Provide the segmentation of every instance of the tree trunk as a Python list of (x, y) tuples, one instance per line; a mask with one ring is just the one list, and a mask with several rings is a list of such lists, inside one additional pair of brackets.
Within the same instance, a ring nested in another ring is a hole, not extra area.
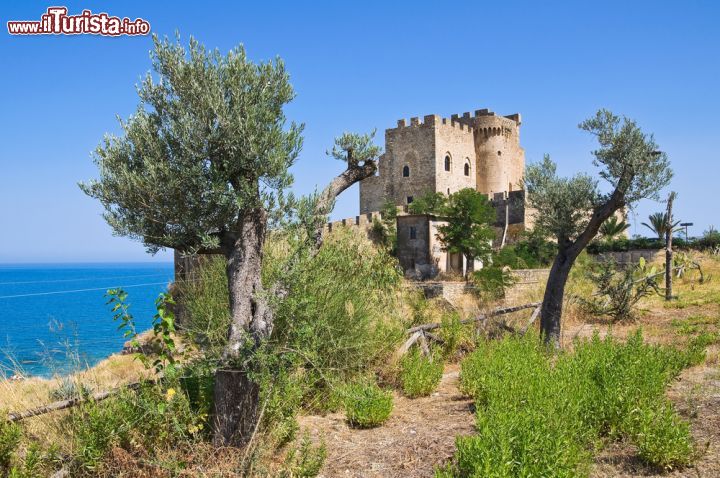
[(672, 286), (673, 279), (672, 274), (673, 270), (672, 266), (673, 260), (672, 239), (673, 231), (673, 224), (672, 207), (675, 196), (675, 192), (671, 192), (668, 198), (666, 217), (667, 221), (665, 235), (666, 246), (665, 251), (665, 300), (668, 301), (672, 300)]
[(352, 161), (352, 151), (348, 151), (348, 166), (346, 170), (332, 180), (320, 194), (318, 200), (316, 207), (316, 215), (320, 217), (323, 221), (319, 221), (315, 233), (315, 251), (319, 250), (323, 241), (322, 233), (324, 225), (324, 220), (331, 211), (338, 196), (349, 187), (373, 175), (377, 170), (377, 160), (367, 160), (361, 166)]
[(214, 443), (219, 446), (243, 446), (247, 443), (256, 427), (259, 416), (259, 385), (252, 379), (252, 370), (243, 362), (254, 352), (261, 341), (269, 336), (272, 330), (272, 316), (264, 298), (261, 280), (262, 254), (268, 217), (263, 209), (258, 208), (246, 213), (240, 220), (240, 237), (226, 238), (223, 245), (226, 255), (231, 323), (228, 335), (228, 342), (223, 353), (224, 369), (217, 370), (214, 393)]
[(541, 317), (540, 329), (546, 343), (551, 345), (556, 348), (560, 347), (561, 326), (562, 310), (564, 298), (564, 291), (569, 274), (573, 264), (577, 256), (568, 255), (567, 251), (559, 251), (554, 261), (549, 274), (540, 313)]
[(470, 277), (474, 271), (474, 257), (468, 256), (470, 255), (465, 255), (466, 267), (465, 276), (466, 278), (470, 278)]

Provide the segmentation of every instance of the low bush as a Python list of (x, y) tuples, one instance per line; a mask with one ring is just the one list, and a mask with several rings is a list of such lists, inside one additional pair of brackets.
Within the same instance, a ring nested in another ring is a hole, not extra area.
[(372, 428), (380, 425), (386, 421), (390, 416), (393, 406), (393, 398), (391, 392), (382, 390), (376, 383), (357, 383), (346, 387), (345, 392), (344, 404), (347, 419), (351, 426), (359, 428)]
[(461, 352), (471, 351), (474, 346), (474, 324), (462, 324), (459, 312), (453, 311), (448, 313), (443, 314), (441, 318), (441, 326), (437, 332), (442, 341), (442, 356), (446, 359), (453, 359)]
[(78, 474), (90, 471), (94, 472), (102, 467), (102, 460), (110, 449), (115, 446), (131, 451), (144, 450), (144, 453), (164, 450), (193, 440), (207, 430), (207, 415), (194, 413), (191, 409), (188, 397), (177, 383), (169, 379), (167, 386), (148, 384), (135, 391), (126, 391), (101, 402), (87, 402), (73, 411), (69, 417), (69, 424), (73, 432), (78, 470)]
[(66, 400), (88, 396), (92, 391), (88, 386), (69, 377), (63, 377), (58, 386), (49, 392), (49, 398), (54, 401)]
[(456, 439), (457, 450), (453, 464), (438, 472), (437, 476), (481, 476), (496, 477), (541, 476), (566, 477), (587, 476), (591, 460), (590, 452), (599, 439), (629, 438), (638, 446), (641, 458), (653, 466), (665, 469), (684, 466), (692, 460), (693, 448), (687, 424), (676, 413), (664, 396), (666, 386), (691, 361), (691, 352), (668, 347), (645, 344), (639, 331), (623, 344), (610, 336), (601, 340), (597, 335), (591, 339), (577, 342), (572, 353), (552, 356), (537, 337), (508, 337), (502, 340), (485, 342), (461, 364), (461, 391), (475, 398), (477, 435)]
[(430, 395), (437, 387), (442, 377), (443, 371), (443, 364), (442, 360), (438, 358), (433, 359), (422, 355), (416, 347), (409, 353), (405, 355), (401, 361), (401, 371), (400, 378), (404, 395), (413, 398)]
[(637, 445), (640, 458), (654, 467), (665, 470), (681, 467), (689, 464), (694, 455), (694, 451), (688, 423), (680, 418), (667, 400), (661, 400), (657, 406), (652, 406), (636, 409), (635, 416), (630, 419), (632, 423), (631, 431), (633, 442)]
[(298, 446), (289, 451), (285, 460), (285, 467), (280, 476), (283, 478), (309, 478), (316, 477), (319, 473), (325, 461), (327, 455), (327, 451), (324, 441), (314, 446), (308, 433), (303, 435)]
[[(385, 364), (403, 338), (405, 327), (399, 314), (398, 293), (401, 278), (394, 259), (383, 249), (375, 247), (367, 238), (354, 231), (341, 228), (326, 237), (323, 246), (315, 256), (299, 262), (293, 267), (291, 275), (285, 278), (289, 291), (287, 298), (277, 305), (271, 354), (281, 354), (287, 359), (281, 366), (301, 369), (305, 386), (304, 403), (323, 410), (333, 385), (351, 382), (372, 368)], [(270, 261), (281, 262), (276, 258)]]
[[(0, 471), (5, 471), (9, 468), (11, 461), (18, 446), (22, 435), (20, 428), (17, 424), (1, 420), (0, 423)], [(3, 412), (3, 417), (6, 416)]]

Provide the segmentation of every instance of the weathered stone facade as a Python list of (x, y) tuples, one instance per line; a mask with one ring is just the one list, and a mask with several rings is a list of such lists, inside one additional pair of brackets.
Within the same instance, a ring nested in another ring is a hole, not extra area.
[[(423, 119), (411, 118), (409, 125), (404, 118), (398, 121), (397, 127), (385, 130), (385, 154), (379, 159), (379, 174), (360, 182), (360, 214), (379, 211), (387, 200), (398, 206), (405, 206), (414, 199), (430, 192), (440, 192), (450, 194), (464, 188), (472, 187), (494, 200), (502, 200), (522, 192), (521, 182), (525, 166), (524, 151), (519, 142), (520, 115), (498, 116), (486, 109), (442, 119), (437, 115), (427, 115)], [(523, 223), (525, 214), (523, 206), (522, 219)], [(524, 207), (524, 195), (521, 200)]]

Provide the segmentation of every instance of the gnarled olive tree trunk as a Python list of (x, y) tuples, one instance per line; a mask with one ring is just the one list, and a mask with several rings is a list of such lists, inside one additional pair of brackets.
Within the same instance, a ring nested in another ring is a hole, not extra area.
[(597, 234), (601, 225), (620, 208), (624, 206), (624, 191), (616, 189), (606, 202), (594, 211), (584, 230), (572, 241), (566, 237), (558, 237), (558, 253), (551, 268), (546, 285), (541, 311), (541, 332), (546, 343), (556, 348), (560, 348), (562, 310), (563, 306), (565, 287), (572, 267), (580, 254)]
[(247, 212), (241, 219), (240, 232), (238, 237), (227, 235), (221, 245), (226, 257), (228, 286), (231, 322), (221, 368), (216, 372), (214, 392), (214, 444), (221, 446), (245, 446), (253, 433), (259, 420), (259, 386), (252, 378), (252, 372), (243, 361), (272, 330), (272, 315), (265, 301), (261, 280), (263, 249), (267, 225), (267, 214), (261, 207)]
[[(226, 257), (231, 320), (227, 343), (223, 355), (223, 366), (216, 372), (214, 392), (214, 445), (219, 446), (243, 446), (247, 444), (258, 426), (260, 418), (260, 385), (252, 378), (253, 371), (245, 364), (263, 340), (269, 338), (272, 331), (273, 315), (266, 301), (261, 279), (263, 248), (267, 227), (267, 214), (261, 207), (248, 212), (241, 218), (240, 233), (237, 237), (226, 233), (221, 245)], [(367, 161), (359, 166), (350, 159), (348, 168), (331, 182), (322, 192), (316, 206), (316, 215), (322, 219), (329, 213), (337, 196), (353, 184), (373, 175), (377, 169), (376, 161)], [(325, 221), (318, 221), (314, 244), (315, 252), (322, 244), (322, 231)], [(287, 293), (282, 288), (272, 291), (277, 294)], [(347, 157), (352, 158), (351, 150)]]

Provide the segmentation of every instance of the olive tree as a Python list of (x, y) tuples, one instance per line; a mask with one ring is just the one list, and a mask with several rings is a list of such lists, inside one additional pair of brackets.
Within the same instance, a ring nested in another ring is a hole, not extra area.
[(562, 310), (565, 286), (571, 269), (577, 257), (596, 235), (603, 223), (621, 208), (632, 205), (644, 198), (658, 199), (659, 191), (669, 184), (672, 174), (666, 154), (659, 151), (653, 136), (644, 133), (634, 120), (617, 116), (606, 110), (599, 110), (595, 116), (581, 123), (579, 127), (595, 136), (600, 146), (593, 152), (594, 158), (593, 165), (599, 168), (597, 175), (610, 185), (610, 192), (602, 193), (595, 178), (587, 174), (578, 174), (570, 178), (558, 177), (555, 163), (547, 155), (541, 163), (527, 165), (524, 181), (530, 206), (535, 209), (535, 226), (557, 239), (558, 253), (551, 267), (541, 309), (541, 330), (547, 342), (559, 347)]
[[(287, 122), (283, 109), (295, 96), (282, 60), (252, 63), (241, 45), (223, 56), (217, 50), (209, 51), (192, 38), (187, 50), (177, 41), (155, 39), (151, 58), (155, 76), (149, 73), (137, 88), (140, 102), (135, 113), (122, 123), (120, 136), (107, 136), (95, 152), (94, 160), (99, 170), (99, 178), (80, 185), (85, 193), (103, 203), (105, 218), (116, 234), (141, 240), (151, 254), (168, 247), (184, 253), (219, 254), (225, 257), (231, 320), (227, 342), (216, 374), (214, 400), (214, 442), (221, 445), (242, 445), (248, 441), (258, 422), (259, 387), (248, 364), (253, 353), (272, 332), (273, 314), (268, 299), (274, 288), (266, 291), (261, 280), (263, 249), (269, 219), (282, 212), (287, 204), (287, 189), (293, 181), (287, 169), (296, 162), (302, 143), (302, 125)], [(378, 151), (369, 135), (346, 134), (337, 140), (332, 154), (347, 166), (314, 200), (316, 247), (321, 245), (320, 224), (333, 205), (335, 197), (351, 185), (375, 173)]]

